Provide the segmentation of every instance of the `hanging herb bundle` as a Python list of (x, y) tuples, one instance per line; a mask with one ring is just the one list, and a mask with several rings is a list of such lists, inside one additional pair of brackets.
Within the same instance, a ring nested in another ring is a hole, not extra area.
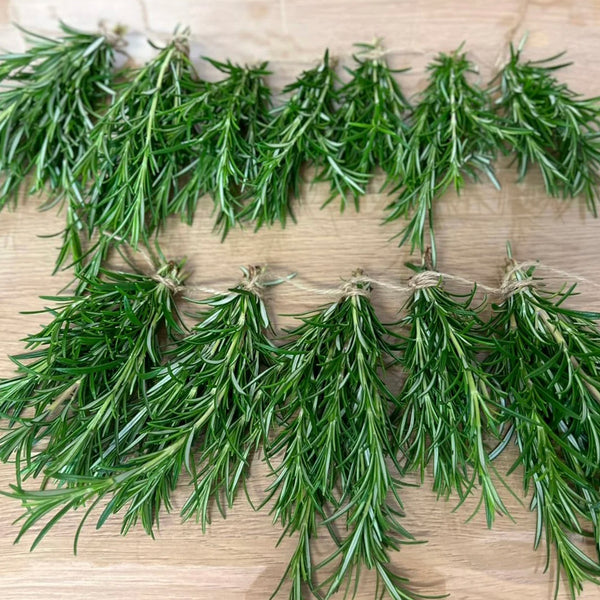
[(475, 289), (465, 296), (458, 296), (444, 289), (441, 275), (423, 268), (416, 268), (417, 272), (409, 284), (413, 292), (405, 307), (406, 314), (401, 323), (408, 331), (401, 346), (400, 361), (406, 373), (406, 379), (399, 397), (398, 434), (408, 471), (417, 470), (423, 480), (426, 468), (433, 464), (433, 489), (440, 496), (448, 497), (453, 491), (458, 494), (461, 503), (479, 487), (482, 493), (476, 511), (483, 503), (490, 528), (497, 513), (509, 514), (497, 490), (485, 435), (490, 433), (498, 439), (500, 420), (495, 407), (499, 405), (501, 393), (495, 381), (485, 373), (477, 358), (478, 352), (491, 348), (491, 343), (484, 334), (484, 328), (477, 309), (472, 307)]
[[(380, 167), (386, 175), (388, 181), (395, 181), (399, 176), (401, 160), (405, 150), (407, 126), (405, 120), (410, 104), (404, 96), (395, 78), (396, 74), (404, 71), (391, 69), (387, 63), (381, 41), (374, 44), (357, 44), (359, 51), (354, 57), (356, 65), (354, 69), (348, 69), (351, 78), (339, 91), (339, 108), (336, 115), (336, 140), (339, 145), (339, 160), (350, 170), (366, 179), (371, 176), (376, 167)], [(341, 195), (342, 210), (345, 206), (347, 194), (351, 195), (358, 211), (361, 190), (355, 186), (348, 186), (344, 180), (338, 178), (334, 167), (328, 166), (319, 178), (332, 180), (332, 193)]]
[(331, 180), (333, 186), (341, 192), (350, 189), (362, 194), (363, 177), (351, 171), (339, 158), (340, 152), (339, 143), (334, 140), (335, 114), (338, 93), (335, 86), (337, 80), (333, 62), (329, 58), (329, 53), (325, 52), (323, 60), (317, 67), (304, 71), (295, 82), (284, 88), (283, 94), (293, 94), (286, 103), (274, 110), (272, 119), (264, 131), (258, 144), (258, 158), (260, 167), (253, 186), (253, 197), (243, 210), (243, 216), (255, 222), (256, 228), (266, 225), (271, 225), (278, 221), (285, 225), (288, 214), (291, 214), (290, 199), (298, 196), (302, 175), (302, 168), (307, 163), (319, 170), (327, 169), (327, 175), (322, 175), (321, 179)]
[(41, 312), (52, 315), (52, 320), (37, 333), (26, 338), (28, 352), (13, 358), (18, 370), (18, 376), (0, 382), (0, 413), (10, 419), (10, 428), (0, 439), (0, 458), (5, 461), (15, 456), (19, 479), (43, 474), (45, 478), (94, 474), (109, 466), (109, 456), (115, 461), (137, 439), (138, 429), (128, 418), (138, 405), (145, 406), (143, 389), (145, 374), (161, 362), (159, 338), (165, 331), (169, 335), (182, 331), (173, 298), (181, 283), (180, 266), (168, 262), (158, 270), (154, 278), (142, 275), (103, 271), (102, 276), (88, 281), (85, 296), (46, 298), (58, 304)]
[(37, 192), (47, 186), (50, 192), (57, 192), (63, 187), (68, 187), (72, 178), (72, 168), (88, 145), (89, 134), (98, 111), (110, 93), (113, 74), (114, 49), (121, 44), (118, 34), (108, 36), (84, 33), (61, 23), (62, 38), (52, 39), (23, 30), (30, 48), (23, 52), (0, 55), (0, 77), (2, 88), (0, 92), (0, 175), (2, 179), (0, 190), (0, 208), (16, 197), (25, 178), (32, 174), (31, 192)]
[[(126, 242), (136, 249), (140, 241), (145, 242), (163, 223), (172, 210), (171, 204), (173, 195), (177, 192), (178, 176), (185, 165), (180, 164), (180, 159), (187, 159), (186, 153), (173, 151), (177, 147), (185, 144), (186, 140), (172, 132), (182, 133), (178, 125), (183, 114), (178, 110), (182, 102), (183, 92), (182, 82), (194, 80), (194, 69), (188, 57), (187, 32), (180, 33), (143, 67), (124, 74), (124, 79), (117, 87), (115, 100), (90, 133), (91, 147), (78, 164), (77, 173), (81, 180), (82, 190), (81, 204), (85, 206), (85, 219), (90, 235), (95, 232), (105, 232), (111, 236), (115, 244)], [(74, 188), (73, 193), (78, 194), (79, 190)]]
[(571, 63), (556, 63), (562, 54), (538, 61), (523, 61), (521, 54), (525, 39), (518, 48), (510, 47), (510, 58), (499, 75), (498, 90), (501, 96), (496, 100), (498, 109), (511, 125), (529, 133), (524, 136), (519, 136), (508, 139), (517, 161), (520, 179), (524, 177), (530, 165), (537, 165), (542, 175), (547, 193), (553, 196), (576, 196), (581, 194), (585, 197), (588, 208), (593, 215), (597, 215), (596, 203), (600, 181), (600, 140), (598, 130), (600, 123), (600, 98), (584, 98), (556, 79), (555, 72)]
[(123, 412), (118, 453), (114, 443), (106, 446), (99, 469), (90, 476), (73, 477), (62, 473), (52, 475), (60, 481), (57, 488), (30, 492), (15, 485), (12, 495), (22, 501), (27, 511), (20, 535), (55, 512), (36, 539), (36, 544), (54, 523), (68, 511), (91, 503), (82, 520), (82, 525), (92, 509), (105, 498), (106, 502), (98, 520), (98, 527), (112, 514), (124, 510), (121, 529), (126, 533), (139, 519), (149, 534), (158, 523), (160, 509), (172, 507), (170, 498), (184, 468), (190, 476), (192, 490), (182, 509), (183, 518), (196, 516), (204, 528), (209, 521), (212, 502), (224, 513), (223, 502), (230, 507), (238, 491), (244, 485), (252, 455), (262, 441), (269, 425), (262, 420), (265, 397), (261, 389), (265, 368), (273, 363), (273, 348), (265, 335), (270, 326), (265, 306), (260, 297), (259, 269), (245, 270), (245, 280), (231, 291), (200, 302), (208, 307), (188, 335), (174, 343), (168, 354), (168, 362), (146, 373), (144, 399), (132, 404)]
[(572, 599), (580, 593), (585, 581), (600, 583), (600, 565), (597, 554), (592, 558), (576, 545), (574, 536), (591, 537), (598, 551), (600, 541), (600, 493), (597, 486), (600, 458), (600, 333), (596, 322), (600, 315), (567, 308), (564, 304), (574, 292), (574, 286), (557, 292), (545, 291), (538, 280), (534, 280), (534, 267), (521, 266), (511, 261), (504, 285), (505, 297), (494, 309), (496, 313), (490, 329), (497, 338), (495, 350), (488, 359), (488, 366), (508, 394), (510, 402), (503, 412), (520, 455), (512, 468), (522, 465), (525, 491), (532, 494), (531, 509), (537, 512), (535, 547), (539, 546), (545, 534), (548, 568), (553, 548), (557, 563), (556, 576), (556, 593), (563, 572)]
[[(302, 318), (303, 324), (289, 334), (294, 339), (281, 349), (281, 366), (274, 371), (274, 383), (269, 391), (272, 401), (271, 410), (279, 415), (282, 426), (268, 453), (271, 458), (280, 452), (284, 456), (274, 472), (274, 480), (270, 487), (270, 498), (274, 498), (273, 514), (285, 528), (284, 535), (298, 534), (298, 543), (284, 577), (291, 579), (290, 599), (304, 598), (303, 589), (306, 584), (316, 595), (323, 586), (327, 599), (344, 585), (357, 581), (363, 568), (375, 569), (379, 584), (396, 600), (413, 598), (406, 588), (406, 581), (391, 571), (389, 552), (413, 537), (399, 523), (401, 510), (396, 473), (400, 471), (395, 455), (388, 409), (397, 403), (377, 373), (392, 350), (385, 340), (390, 333), (379, 321), (368, 298), (369, 288), (368, 282), (358, 274), (345, 288), (342, 298), (327, 308)], [(313, 565), (312, 543), (322, 525), (327, 526), (338, 546), (337, 550), (320, 565)], [(316, 569), (334, 562), (336, 566), (332, 574), (319, 587), (315, 581)]]
[(459, 49), (450, 54), (441, 53), (427, 68), (430, 74), (429, 82), (413, 112), (402, 159), (401, 179), (398, 195), (388, 206), (389, 214), (386, 218), (387, 223), (402, 217), (409, 220), (400, 235), (400, 246), (408, 241), (413, 249), (425, 250), (425, 231), (428, 224), (434, 267), (436, 258), (433, 219), (433, 203), (452, 185), (458, 193), (463, 188), (465, 175), (476, 181), (482, 175), (486, 175), (495, 186), (499, 187), (492, 164), (501, 143), (514, 135), (491, 109), (489, 95), (476, 85), (469, 82), (469, 76), (475, 72), (473, 65)]
[[(201, 90), (187, 96), (181, 106), (184, 117), (178, 124), (183, 129), (189, 129), (190, 121), (194, 123), (196, 138), (191, 140), (188, 151), (191, 155), (186, 172), (190, 176), (174, 201), (174, 211), (187, 216), (188, 222), (192, 219), (198, 197), (205, 192), (210, 193), (215, 203), (216, 219), (216, 228), (222, 230), (223, 238), (238, 221), (243, 201), (250, 192), (250, 183), (256, 179), (258, 172), (258, 145), (269, 118), (270, 90), (264, 83), (264, 79), (269, 73), (266, 62), (254, 67), (242, 67), (229, 62), (224, 63), (208, 59), (204, 59), (225, 75), (224, 79), (215, 83), (205, 84)], [(186, 140), (186, 134), (182, 133), (181, 138)]]

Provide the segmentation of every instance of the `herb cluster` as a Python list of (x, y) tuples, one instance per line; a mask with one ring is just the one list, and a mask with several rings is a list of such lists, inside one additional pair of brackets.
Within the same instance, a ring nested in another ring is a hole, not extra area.
[(351, 199), (356, 207), (377, 170), (382, 169), (391, 199), (384, 221), (407, 220), (398, 239), (422, 251), (428, 242), (432, 247), (435, 266), (434, 203), (450, 186), (460, 192), (467, 178), (476, 180), (485, 175), (498, 188), (493, 163), (498, 153), (514, 154), (521, 178), (531, 164), (539, 165), (549, 194), (565, 196), (583, 195), (595, 215), (599, 160), (598, 129), (600, 104), (596, 98), (582, 99), (553, 75), (562, 66), (551, 59), (535, 62), (522, 60), (520, 49), (511, 48), (511, 58), (488, 88), (476, 84), (476, 68), (461, 49), (438, 55), (428, 67), (429, 83), (411, 104), (401, 91), (380, 42), (359, 45), (346, 84), (338, 80), (336, 64), (327, 51), (319, 65), (306, 70), (283, 90), (283, 100), (273, 108), (266, 80), (269, 65), (246, 66), (206, 59), (224, 77), (215, 83), (201, 80), (189, 56), (188, 30), (180, 31), (145, 66), (113, 72), (113, 51), (123, 46), (114, 36), (84, 34), (63, 26), (64, 37), (54, 41), (34, 35), (30, 51), (0, 56), (0, 76), (6, 89), (0, 92), (0, 207), (14, 197), (26, 176), (33, 175), (32, 192), (48, 186), (51, 196), (46, 207), (66, 198), (66, 227), (56, 268), (75, 263), (81, 271), (96, 274), (110, 247), (126, 242), (135, 247), (158, 233), (173, 213), (191, 221), (200, 198), (209, 193), (215, 203), (216, 227), (224, 237), (233, 227), (247, 223), (257, 229), (293, 218), (293, 199), (299, 195), (307, 164), (313, 169), (315, 181), (328, 182), (331, 192), (328, 202), (340, 196), (342, 210)]

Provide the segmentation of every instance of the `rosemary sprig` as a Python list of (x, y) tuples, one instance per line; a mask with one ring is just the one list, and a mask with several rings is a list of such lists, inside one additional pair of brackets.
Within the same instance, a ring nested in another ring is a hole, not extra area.
[(82, 191), (77, 188), (72, 190), (85, 210), (85, 221), (90, 234), (98, 231), (114, 235), (116, 244), (126, 240), (135, 250), (140, 241), (147, 242), (152, 234), (162, 225), (171, 211), (172, 196), (177, 192), (178, 176), (185, 166), (178, 161), (187, 159), (186, 153), (172, 151), (175, 147), (185, 145), (186, 140), (173, 137), (174, 132), (180, 133), (187, 130), (176, 126), (183, 115), (178, 109), (182, 101), (182, 81), (194, 80), (194, 69), (188, 57), (187, 32), (180, 33), (144, 66), (126, 74), (124, 79), (116, 88), (117, 94), (114, 101), (90, 134), (91, 147), (78, 164), (76, 172), (81, 180)]
[(12, 495), (22, 501), (27, 511), (20, 535), (42, 520), (49, 519), (35, 540), (34, 545), (65, 512), (92, 503), (82, 518), (82, 525), (92, 508), (108, 499), (97, 521), (100, 527), (110, 515), (123, 510), (122, 529), (125, 534), (139, 519), (150, 535), (158, 524), (161, 508), (171, 509), (170, 496), (184, 470), (190, 475), (192, 491), (181, 509), (184, 519), (196, 516), (204, 529), (210, 521), (210, 512), (213, 501), (224, 514), (223, 500), (230, 507), (238, 491), (244, 485), (252, 455), (262, 441), (270, 425), (262, 420), (265, 397), (261, 389), (264, 367), (273, 363), (272, 347), (265, 335), (270, 326), (265, 306), (257, 292), (257, 270), (245, 270), (245, 281), (230, 291), (199, 303), (208, 306), (190, 333), (171, 347), (168, 363), (146, 373), (147, 389), (143, 399), (128, 409), (128, 419), (121, 428), (119, 443), (130, 440), (125, 452), (115, 453), (115, 444), (106, 446), (95, 478), (58, 475), (59, 487), (40, 491), (25, 490), (20, 486), (13, 486)]
[(600, 98), (583, 98), (555, 78), (555, 72), (571, 64), (556, 62), (564, 53), (536, 61), (524, 61), (521, 56), (525, 37), (517, 49), (510, 45), (510, 58), (498, 76), (498, 90), (500, 95), (496, 102), (499, 110), (511, 125), (528, 132), (528, 135), (515, 137), (508, 140), (516, 157), (520, 179), (524, 177), (530, 165), (537, 165), (542, 175), (547, 193), (553, 196), (575, 196), (582, 194), (591, 213), (596, 217), (600, 162), (600, 144), (598, 130), (600, 123)]
[(433, 468), (433, 488), (439, 496), (447, 497), (454, 492), (458, 494), (461, 504), (479, 486), (482, 493), (475, 511), (484, 504), (488, 526), (492, 525), (496, 513), (509, 514), (494, 482), (494, 472), (484, 434), (491, 432), (498, 440), (500, 419), (494, 407), (500, 404), (500, 392), (496, 383), (483, 369), (477, 359), (478, 353), (492, 346), (485, 336), (479, 309), (472, 307), (475, 288), (467, 295), (459, 296), (444, 289), (441, 278), (430, 271), (419, 270), (413, 279), (414, 292), (405, 306), (406, 315), (400, 322), (408, 331), (401, 346), (400, 361), (407, 375), (399, 399), (399, 437), (407, 462), (406, 469), (419, 471), (423, 481), (426, 469), (431, 463)]
[[(352, 579), (358, 580), (362, 568), (375, 569), (380, 583), (394, 600), (411, 598), (403, 579), (394, 574), (389, 566), (389, 552), (413, 537), (400, 525), (401, 505), (397, 490), (398, 482), (393, 472), (400, 470), (394, 455), (388, 409), (397, 403), (380, 378), (378, 371), (392, 350), (385, 340), (389, 332), (379, 321), (367, 296), (368, 284), (358, 275), (339, 301), (320, 311), (302, 317), (303, 323), (290, 334), (293, 340), (281, 349), (281, 366), (274, 371), (275, 382), (270, 393), (272, 399), (271, 410), (278, 412), (283, 424), (267, 455), (272, 457), (281, 452), (284, 457), (275, 470), (269, 497), (274, 498), (273, 515), (285, 527), (283, 535), (298, 534), (298, 544), (284, 575), (292, 581), (290, 598), (303, 598), (303, 588), (306, 584), (315, 594), (323, 585), (327, 599)], [(320, 566), (337, 561), (334, 571), (320, 587), (314, 582), (315, 570), (311, 553), (311, 543), (323, 522), (329, 529), (339, 548)], [(345, 534), (339, 540), (334, 527), (341, 522)], [(327, 517), (328, 506), (334, 513)]]
[[(381, 41), (372, 44), (357, 44), (358, 52), (354, 55), (355, 67), (347, 70), (352, 78), (339, 90), (339, 108), (336, 115), (336, 140), (339, 145), (339, 160), (350, 170), (365, 177), (371, 177), (376, 167), (381, 167), (389, 180), (397, 180), (405, 147), (407, 127), (405, 120), (410, 104), (403, 94), (395, 78), (396, 74), (406, 70), (392, 70), (387, 63)], [(334, 169), (328, 166), (319, 178), (332, 180), (332, 196), (327, 202), (331, 201), (336, 194), (340, 194), (343, 211), (348, 193), (353, 197), (355, 206), (358, 211), (361, 190), (353, 186), (347, 186), (345, 180), (338, 178)]]
[(459, 49), (449, 54), (440, 53), (428, 67), (429, 82), (413, 112), (402, 159), (401, 182), (398, 187), (398, 195), (388, 206), (389, 213), (385, 221), (390, 222), (401, 217), (409, 220), (400, 235), (400, 245), (410, 241), (411, 249), (425, 249), (425, 232), (428, 221), (434, 267), (436, 258), (433, 220), (433, 204), (451, 185), (460, 193), (466, 175), (476, 181), (484, 174), (499, 188), (492, 163), (502, 142), (514, 135), (490, 109), (490, 96), (475, 84), (469, 83), (469, 75), (475, 72), (474, 66)]
[(221, 230), (223, 238), (238, 222), (243, 200), (250, 192), (250, 183), (256, 179), (258, 172), (258, 145), (269, 118), (270, 90), (264, 83), (264, 79), (269, 73), (266, 62), (254, 67), (241, 66), (228, 62), (220, 62), (206, 58), (208, 62), (225, 75), (223, 80), (213, 83), (205, 83), (200, 90), (186, 96), (181, 107), (185, 117), (180, 123), (180, 127), (189, 128), (189, 121), (194, 123), (197, 138), (192, 140), (188, 150), (192, 155), (186, 170), (189, 175), (188, 181), (183, 185), (173, 203), (173, 211), (180, 213), (191, 221), (197, 200), (202, 193), (209, 192), (215, 202), (216, 228)]
[(135, 424), (129, 423), (129, 416), (137, 404), (144, 403), (143, 385), (146, 372), (161, 362), (159, 338), (165, 328), (169, 335), (182, 331), (173, 298), (181, 281), (178, 264), (168, 263), (158, 270), (156, 278), (140, 275), (103, 271), (102, 277), (88, 280), (84, 296), (45, 298), (56, 303), (56, 307), (44, 309), (54, 318), (40, 332), (26, 338), (28, 352), (13, 358), (18, 370), (17, 377), (0, 382), (0, 407), (2, 415), (10, 417), (10, 429), (0, 439), (0, 458), (4, 461), (16, 456), (18, 478), (33, 476), (57, 477), (63, 474), (92, 475), (107, 464), (106, 448), (115, 444), (115, 460), (119, 460), (138, 433)]
[(253, 186), (253, 197), (242, 213), (244, 217), (253, 221), (258, 229), (263, 225), (271, 225), (278, 221), (285, 225), (288, 214), (292, 215), (290, 201), (292, 197), (298, 197), (302, 175), (302, 168), (305, 163), (311, 164), (319, 171), (327, 170), (327, 174), (322, 174), (321, 178), (331, 180), (339, 190), (350, 189), (362, 194), (362, 186), (365, 180), (360, 174), (354, 172), (339, 160), (340, 148), (334, 137), (335, 118), (335, 108), (338, 98), (336, 83), (335, 67), (326, 50), (323, 60), (318, 66), (303, 72), (298, 79), (283, 90), (284, 94), (293, 94), (286, 103), (274, 109), (272, 119), (264, 131), (258, 144), (258, 157), (260, 167)]
[(61, 23), (62, 38), (52, 39), (23, 30), (30, 47), (25, 52), (0, 55), (0, 77), (2, 88), (0, 92), (0, 174), (3, 180), (0, 189), (0, 208), (16, 197), (25, 177), (32, 173), (33, 179), (30, 192), (37, 192), (47, 186), (51, 192), (56, 192), (72, 179), (72, 168), (88, 145), (89, 136), (97, 111), (110, 93), (114, 55), (113, 41), (102, 35), (84, 33)]
[(512, 429), (519, 456), (513, 467), (522, 465), (524, 489), (532, 492), (531, 509), (537, 512), (535, 548), (539, 547), (544, 533), (547, 547), (547, 569), (550, 563), (552, 546), (557, 564), (556, 595), (563, 572), (572, 599), (580, 593), (586, 580), (600, 584), (600, 567), (597, 554), (592, 558), (576, 545), (573, 536), (591, 536), (598, 550), (600, 543), (599, 513), (600, 501), (597, 479), (600, 454), (600, 334), (596, 322), (600, 315), (568, 308), (563, 305), (573, 293), (575, 286), (556, 292), (544, 291), (533, 278), (534, 267), (521, 267), (511, 260), (506, 284), (507, 297), (496, 307), (490, 330), (498, 337), (495, 350), (488, 359), (488, 366), (508, 393), (510, 401), (504, 412), (506, 421)]

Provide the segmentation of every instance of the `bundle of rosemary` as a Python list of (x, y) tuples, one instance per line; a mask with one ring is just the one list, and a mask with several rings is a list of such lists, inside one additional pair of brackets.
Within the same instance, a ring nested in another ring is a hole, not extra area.
[(478, 353), (492, 348), (492, 341), (486, 337), (478, 309), (472, 307), (476, 287), (466, 296), (457, 296), (444, 289), (441, 276), (428, 269), (412, 267), (418, 271), (409, 284), (413, 291), (404, 309), (407, 315), (399, 322), (408, 331), (402, 342), (400, 360), (407, 376), (398, 400), (398, 434), (408, 470), (419, 471), (422, 481), (430, 462), (433, 470), (433, 490), (440, 496), (448, 497), (453, 491), (457, 493), (461, 503), (480, 487), (481, 495), (477, 509), (483, 503), (490, 528), (497, 512), (509, 514), (497, 490), (485, 437), (499, 438), (500, 420), (495, 407), (501, 403), (502, 393), (494, 379), (485, 372), (477, 358)]
[(178, 175), (184, 170), (187, 154), (174, 151), (176, 147), (186, 144), (189, 140), (181, 135), (182, 131), (178, 126), (183, 116), (179, 110), (184, 92), (183, 83), (192, 81), (196, 75), (188, 56), (187, 31), (176, 36), (143, 67), (123, 74), (122, 81), (115, 86), (116, 94), (113, 102), (90, 133), (90, 147), (78, 162), (76, 169), (79, 184), (70, 191), (79, 198), (89, 235), (98, 232), (108, 234), (101, 239), (119, 243), (126, 242), (136, 249), (140, 241), (147, 242), (151, 235), (164, 224), (166, 218), (172, 211), (172, 197), (177, 191)]
[[(396, 446), (389, 417), (390, 408), (398, 406), (396, 400), (383, 383), (380, 372), (386, 359), (391, 358), (392, 348), (386, 340), (391, 332), (378, 321), (368, 296), (370, 289), (368, 281), (358, 273), (344, 288), (338, 301), (315, 313), (303, 316), (301, 325), (289, 333), (293, 340), (279, 349), (281, 363), (273, 372), (273, 382), (269, 386), (271, 409), (280, 419), (280, 430), (267, 452), (270, 458), (281, 452), (284, 457), (275, 469), (269, 497), (274, 499), (273, 515), (284, 527), (284, 535), (298, 535), (297, 546), (284, 575), (293, 582), (289, 598), (302, 599), (305, 585), (319, 597), (322, 589), (327, 599), (345, 585), (350, 588), (353, 579), (357, 582), (362, 568), (375, 569), (380, 587), (396, 600), (406, 600), (413, 597), (406, 587), (407, 582), (389, 567), (389, 552), (413, 538), (400, 523), (402, 505), (398, 493), (398, 475), (401, 471), (394, 450)], [(313, 565), (312, 550), (314, 539), (323, 527), (328, 529), (338, 549), (320, 564)], [(334, 571), (319, 585), (316, 580), (316, 571), (335, 562)]]
[(596, 203), (600, 181), (600, 139), (598, 131), (600, 124), (600, 98), (582, 98), (565, 84), (558, 81), (553, 73), (571, 63), (555, 63), (564, 53), (538, 61), (524, 61), (521, 55), (525, 37), (517, 49), (510, 45), (510, 59), (499, 74), (497, 107), (509, 124), (526, 132), (526, 135), (507, 138), (516, 157), (520, 179), (524, 177), (530, 165), (537, 165), (542, 175), (547, 193), (553, 196), (576, 196), (583, 193), (590, 213), (597, 215)]
[(442, 53), (427, 67), (430, 74), (429, 82), (412, 113), (404, 151), (401, 156), (400, 179), (397, 196), (388, 206), (389, 213), (385, 221), (390, 222), (401, 217), (409, 220), (400, 235), (400, 246), (409, 240), (412, 249), (425, 250), (425, 232), (428, 225), (434, 267), (436, 259), (433, 212), (433, 204), (451, 185), (460, 193), (466, 176), (476, 180), (485, 175), (495, 186), (499, 187), (492, 164), (504, 141), (513, 139), (515, 135), (491, 109), (491, 100), (488, 93), (469, 81), (469, 75), (476, 71), (460, 48), (449, 54)]
[[(106, 500), (97, 522), (100, 527), (109, 516), (122, 510), (123, 533), (140, 520), (149, 534), (158, 523), (161, 509), (171, 509), (170, 497), (184, 470), (188, 473), (192, 490), (181, 511), (185, 519), (194, 516), (206, 527), (213, 503), (224, 513), (223, 501), (230, 507), (247, 474), (252, 456), (268, 432), (269, 421), (263, 419), (266, 398), (261, 386), (268, 367), (273, 364), (273, 347), (264, 334), (271, 327), (261, 296), (260, 269), (244, 270), (244, 280), (230, 291), (199, 303), (207, 307), (190, 333), (171, 342), (164, 365), (157, 360), (157, 325), (168, 324), (170, 333), (183, 333), (170, 303), (171, 294), (179, 291), (180, 280), (173, 264), (158, 271), (157, 281), (141, 276), (133, 278), (137, 286), (153, 287), (152, 297), (124, 298), (116, 317), (137, 322), (150, 307), (155, 308), (156, 316), (144, 315), (145, 331), (136, 333), (123, 328), (120, 336), (115, 336), (114, 347), (129, 353), (131, 359), (122, 365), (117, 355), (111, 363), (115, 376), (91, 366), (84, 367), (75, 388), (45, 390), (54, 382), (42, 386), (26, 376), (0, 384), (4, 407), (11, 413), (14, 429), (0, 440), (4, 461), (15, 452), (27, 460), (26, 474), (43, 472), (57, 486), (36, 491), (24, 489), (19, 481), (10, 495), (23, 501), (26, 511), (20, 535), (43, 520), (48, 520), (35, 539), (34, 546), (65, 513), (88, 504), (75, 538), (94, 507)], [(19, 417), (24, 406), (23, 389), (34, 390), (42, 400), (36, 401), (36, 415), (32, 418)], [(88, 361), (103, 354), (105, 347), (100, 342), (77, 350)], [(96, 286), (87, 287), (90, 306), (105, 299)], [(65, 344), (65, 360), (75, 360), (71, 345)], [(36, 373), (42, 371), (37, 362), (26, 366)], [(47, 441), (46, 449), (37, 449), (41, 439)], [(143, 362), (146, 353), (152, 360)], [(72, 334), (85, 337), (79, 330)]]
[[(336, 113), (335, 134), (340, 162), (366, 182), (366, 178), (372, 176), (376, 167), (382, 168), (388, 182), (397, 180), (402, 169), (402, 157), (405, 152), (407, 127), (405, 118), (410, 107), (394, 76), (404, 70), (392, 70), (387, 63), (381, 40), (377, 40), (374, 44), (357, 44), (358, 50), (354, 57), (355, 69), (348, 69), (351, 79), (339, 90), (339, 107)], [(339, 193), (344, 210), (348, 193), (352, 196), (357, 210), (362, 189), (347, 184), (344, 178), (339, 178), (334, 164), (327, 166), (317, 178), (331, 180), (332, 194), (328, 202)]]
[(216, 219), (216, 229), (220, 229), (224, 238), (230, 229), (239, 222), (244, 200), (250, 195), (252, 183), (259, 174), (258, 145), (269, 119), (270, 91), (263, 79), (269, 74), (266, 63), (253, 67), (243, 67), (229, 62), (223, 63), (206, 58), (208, 62), (226, 76), (213, 84), (204, 84), (200, 90), (185, 97), (179, 110), (184, 117), (177, 122), (182, 132), (175, 137), (190, 141), (186, 151), (190, 153), (189, 165), (183, 171), (188, 178), (173, 200), (173, 210), (185, 216), (188, 222), (192, 220), (198, 197), (205, 192), (210, 193), (215, 203)]
[(111, 92), (113, 72), (114, 50), (120, 47), (121, 42), (117, 32), (113, 35), (87, 34), (61, 23), (62, 37), (55, 40), (23, 30), (30, 47), (24, 52), (0, 55), (0, 79), (2, 87), (0, 91), (0, 174), (3, 180), (0, 192), (0, 209), (11, 199), (16, 199), (21, 185), (26, 177), (31, 174), (33, 178), (30, 192), (38, 192), (47, 186), (52, 194), (70, 186), (73, 167), (88, 147), (90, 133), (98, 112)]
[(363, 193), (362, 187), (366, 179), (346, 165), (340, 155), (340, 144), (335, 137), (336, 110), (339, 94), (335, 86), (337, 80), (334, 63), (326, 50), (322, 61), (318, 66), (303, 72), (296, 81), (284, 88), (283, 94), (292, 94), (288, 101), (273, 110), (272, 118), (266, 127), (257, 145), (257, 156), (260, 166), (253, 184), (252, 197), (242, 213), (243, 217), (253, 221), (257, 228), (280, 221), (283, 226), (291, 213), (290, 199), (299, 195), (303, 164), (309, 163), (318, 171), (322, 171), (320, 178), (331, 181), (333, 186), (341, 192), (348, 189)]
[[(510, 400), (501, 412), (510, 434), (493, 455), (499, 454), (512, 437), (520, 453), (512, 469), (522, 467), (524, 490), (532, 494), (531, 507), (537, 514), (535, 548), (539, 546), (545, 535), (548, 569), (553, 548), (556, 561), (556, 593), (563, 572), (572, 598), (580, 594), (585, 580), (600, 584), (600, 565), (597, 552), (600, 547), (600, 494), (598, 487), (600, 452), (600, 333), (597, 323), (600, 315), (568, 308), (563, 305), (574, 292), (574, 286), (554, 292), (542, 288), (543, 282), (534, 277), (534, 266), (520, 265), (511, 259), (503, 287), (505, 299), (494, 307), (495, 315), (490, 324), (490, 332), (494, 337), (494, 350), (486, 361), (488, 370), (498, 379)], [(574, 536), (590, 537), (597, 550), (593, 558), (575, 544)]]

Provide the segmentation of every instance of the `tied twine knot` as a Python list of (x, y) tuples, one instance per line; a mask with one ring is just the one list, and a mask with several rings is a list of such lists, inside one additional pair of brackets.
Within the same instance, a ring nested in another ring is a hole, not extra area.
[(127, 42), (124, 37), (127, 30), (126, 25), (118, 24), (110, 28), (105, 21), (101, 20), (98, 25), (99, 32), (106, 40), (107, 44), (116, 50), (122, 50), (127, 46)]
[(375, 62), (380, 60), (386, 56), (390, 52), (385, 49), (383, 45), (382, 38), (375, 38), (370, 48), (360, 52), (359, 57), (367, 61), (371, 61)]
[(239, 287), (257, 296), (261, 297), (264, 289), (264, 285), (262, 279), (265, 270), (263, 267), (254, 265), (255, 266), (250, 266), (243, 270), (244, 274), (244, 277), (240, 283)]
[(409, 280), (407, 284), (410, 289), (415, 291), (420, 289), (424, 289), (432, 287), (437, 287), (440, 283), (442, 279), (442, 274), (431, 270), (427, 270), (416, 274)]
[(366, 297), (370, 295), (372, 281), (369, 277), (365, 276), (363, 271), (361, 269), (357, 269), (351, 278), (344, 283), (339, 290), (341, 298), (346, 298), (359, 296)]

